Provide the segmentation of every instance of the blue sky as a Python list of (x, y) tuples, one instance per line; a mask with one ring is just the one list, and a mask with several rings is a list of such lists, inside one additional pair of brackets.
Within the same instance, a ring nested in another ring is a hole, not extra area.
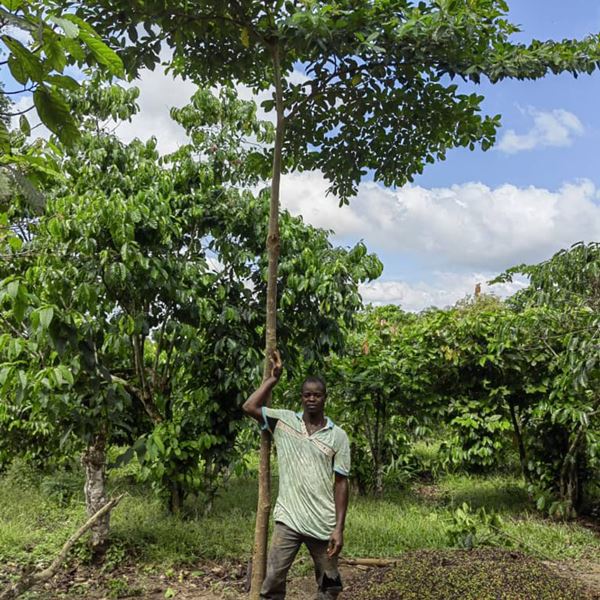
[[(432, 305), (445, 306), (472, 292), (477, 282), (484, 282), (515, 263), (544, 261), (555, 251), (578, 241), (600, 241), (600, 110), (600, 72), (575, 79), (570, 75), (552, 76), (533, 82), (505, 81), (495, 85), (464, 86), (485, 96), (483, 111), (489, 115), (502, 114), (502, 125), (495, 148), (487, 152), (458, 149), (449, 152), (447, 161), (428, 166), (412, 185), (392, 191), (369, 182), (363, 183), (349, 207), (339, 208), (335, 199), (325, 197), (326, 184), (319, 173), (293, 174), (283, 178), (282, 205), (313, 224), (337, 231), (333, 241), (345, 246), (361, 239), (384, 260), (384, 274), (380, 281), (363, 287), (364, 299), (376, 303), (395, 302), (412, 311)], [(523, 28), (517, 40), (578, 38), (600, 31), (600, 1), (586, 0), (509, 0), (511, 20)], [(157, 137), (162, 151), (173, 151), (185, 139), (182, 130), (169, 119), (169, 107), (185, 105), (195, 88), (188, 82), (174, 80), (160, 71), (143, 72), (139, 81), (141, 114), (118, 130), (123, 139)], [(511, 293), (523, 283), (495, 289), (501, 296)], [(250, 97), (249, 91), (240, 89), (241, 96)], [(1, 79), (6, 79), (6, 67), (2, 67)]]
[[(512, 130), (519, 136), (525, 136), (535, 128), (535, 116), (560, 110), (575, 116), (581, 124), (581, 129), (569, 136), (569, 141), (563, 145), (534, 144), (534, 148), (510, 153), (495, 148), (487, 152), (458, 149), (449, 153), (446, 161), (428, 166), (424, 174), (415, 179), (415, 185), (431, 188), (446, 188), (480, 182), (493, 189), (508, 184), (517, 187), (524, 194), (530, 187), (556, 193), (564, 185), (575, 185), (585, 179), (600, 189), (600, 112), (597, 108), (600, 102), (600, 72), (591, 76), (583, 75), (576, 79), (571, 75), (550, 76), (533, 82), (507, 81), (494, 85), (486, 83), (473, 88), (486, 97), (482, 107), (487, 114), (501, 114), (503, 127), (497, 136), (500, 142), (508, 130)], [(567, 3), (560, 0), (511, 0), (510, 20), (522, 26), (522, 32), (516, 36), (517, 40), (580, 38), (600, 30), (600, 3), (593, 0), (573, 0)], [(421, 290), (424, 301), (430, 300), (438, 304), (451, 299), (460, 289), (452, 289), (452, 274), (467, 286), (470, 272), (474, 276), (472, 265), (460, 260), (447, 264), (424, 255), (418, 245), (414, 250), (380, 247), (376, 241), (374, 247), (385, 263), (384, 280), (393, 286), (395, 282), (405, 282)], [(536, 250), (506, 256), (508, 261), (492, 261), (488, 269), (478, 265), (477, 275), (491, 275), (494, 271), (511, 266), (507, 263), (547, 259), (552, 250), (581, 239), (588, 241), (600, 239), (597, 219), (593, 227), (570, 227), (554, 247), (544, 238)], [(402, 287), (398, 287), (398, 294), (384, 295), (380, 286), (371, 298), (376, 301), (378, 292), (385, 299), (401, 302)], [(590, 192), (591, 201), (599, 212), (598, 193)], [(468, 241), (457, 234), (457, 242), (468, 246)], [(436, 270), (444, 272), (443, 280), (436, 281)], [(413, 308), (421, 308), (418, 298), (410, 302)], [(508, 246), (516, 242), (508, 235), (505, 240)], [(470, 233), (467, 228), (464, 233), (467, 239)], [(473, 291), (465, 286), (464, 293)]]

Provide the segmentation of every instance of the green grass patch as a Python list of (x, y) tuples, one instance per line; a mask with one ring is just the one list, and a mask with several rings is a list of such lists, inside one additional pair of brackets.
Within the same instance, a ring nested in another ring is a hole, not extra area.
[[(520, 481), (510, 476), (479, 477), (463, 475), (448, 475), (429, 488), (435, 499), (424, 499), (416, 488), (388, 494), (382, 499), (352, 496), (346, 529), (344, 554), (349, 557), (393, 557), (412, 550), (449, 548), (450, 543), (447, 531), (456, 507), (466, 502), (475, 510), (480, 507), (497, 512), (503, 519), (502, 531), (487, 538), (487, 543), (553, 559), (600, 558), (600, 539), (591, 531), (575, 523), (559, 523), (543, 518), (535, 512)], [(257, 488), (255, 476), (234, 478), (218, 493), (212, 512), (205, 514), (202, 499), (192, 497), (186, 502), (184, 519), (168, 515), (165, 502), (145, 486), (132, 483), (131, 473), (115, 471), (111, 477), (111, 488), (115, 491), (126, 491), (127, 495), (113, 514), (111, 533), (113, 544), (109, 556), (109, 566), (130, 560), (143, 567), (184, 565), (204, 560), (248, 560), (252, 549)], [(66, 539), (85, 519), (81, 473), (62, 474), (55, 480), (12, 472), (0, 479), (0, 563), (47, 563), (58, 551)], [(75, 554), (85, 559), (85, 548), (82, 543)], [(276, 478), (273, 483), (273, 496), (278, 488)]]
[(531, 511), (533, 507), (522, 480), (512, 476), (504, 475), (494, 475), (483, 477), (464, 474), (452, 474), (442, 478), (438, 485), (443, 501), (453, 507), (459, 506), (466, 502), (473, 508), (483, 507), (504, 514), (517, 514)]

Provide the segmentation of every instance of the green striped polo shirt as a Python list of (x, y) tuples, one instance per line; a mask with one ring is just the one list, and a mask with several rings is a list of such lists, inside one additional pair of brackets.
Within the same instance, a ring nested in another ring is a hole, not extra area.
[(350, 470), (350, 448), (348, 438), (345, 432), (328, 418), (324, 428), (309, 435), (301, 413), (288, 410), (262, 407), (264, 427), (272, 433), (276, 445), (279, 470), (279, 492), (274, 511), (274, 519), (285, 524), (296, 532), (318, 539), (327, 540), (335, 527), (336, 519), (334, 496), (334, 472), (348, 477)]

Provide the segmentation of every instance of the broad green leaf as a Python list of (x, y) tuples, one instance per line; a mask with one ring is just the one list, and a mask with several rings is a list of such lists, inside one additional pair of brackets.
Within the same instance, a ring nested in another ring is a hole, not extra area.
[(6, 125), (3, 120), (0, 120), (0, 149), (2, 152), (7, 154), (10, 153), (11, 148), (9, 132)]
[(50, 71), (51, 70), (62, 72), (67, 64), (67, 57), (63, 46), (58, 38), (54, 37), (44, 44), (43, 49), (46, 55), (47, 65)]
[(29, 77), (28, 72), (25, 66), (21, 60), (15, 56), (11, 54), (7, 60), (9, 69), (12, 76), (19, 84), (25, 85), (29, 81)]
[(19, 9), (22, 5), (23, 4), (23, 0), (0, 0), (0, 4), (4, 6), (10, 11), (15, 11)]
[(122, 61), (118, 55), (108, 46), (103, 42), (99, 36), (95, 33), (91, 27), (84, 22), (73, 15), (68, 15), (68, 19), (76, 23), (80, 26), (79, 39), (86, 45), (100, 65), (106, 67), (110, 73), (118, 77), (123, 77), (124, 73), (124, 66)]
[(65, 100), (61, 93), (57, 89), (47, 87), (43, 85), (37, 88), (33, 95), (35, 105), (41, 120), (52, 132), (56, 134), (63, 143), (69, 145), (78, 139), (80, 134), (77, 125)]
[(79, 89), (80, 85), (73, 77), (66, 75), (52, 75), (47, 78), (47, 81), (53, 84), (54, 86), (71, 91), (75, 91)]
[(10, 297), (14, 299), (16, 299), (19, 293), (20, 288), (21, 284), (18, 280), (14, 280), (14, 281), (9, 282), (7, 286), (7, 292)]
[(15, 235), (11, 235), (8, 240), (10, 248), (15, 252), (19, 252), (21, 250), (23, 246), (23, 242), (20, 238)]
[(247, 48), (250, 46), (250, 42), (249, 33), (248, 29), (245, 26), (241, 31), (240, 38), (243, 46)]
[(80, 30), (77, 24), (71, 20), (51, 15), (48, 18), (49, 21), (54, 23), (62, 28), (66, 37), (72, 39), (78, 37)]
[[(44, 69), (39, 57), (34, 54), (19, 41), (8, 35), (3, 35), (1, 38), (11, 53), (15, 60), (20, 64), (20, 70), (16, 71), (22, 79), (22, 72), (27, 73), (28, 78), (36, 82), (41, 82), (44, 77)], [(9, 62), (9, 68), (11, 68), (11, 72), (20, 83), (25, 83), (15, 75)]]
[(21, 115), (19, 120), (19, 124), (21, 132), (26, 136), (29, 136), (31, 132), (31, 128), (28, 120), (26, 116), (27, 115)]
[(53, 307), (46, 307), (39, 310), (39, 317), (40, 325), (43, 329), (47, 329), (52, 321), (54, 315), (54, 311)]
[(163, 454), (165, 453), (165, 448), (164, 443), (160, 436), (161, 435), (155, 435), (151, 438), (162, 455)]

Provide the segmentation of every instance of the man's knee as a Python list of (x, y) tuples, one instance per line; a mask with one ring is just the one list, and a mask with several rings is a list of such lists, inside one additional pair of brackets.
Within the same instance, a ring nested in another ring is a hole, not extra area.
[(341, 577), (336, 565), (330, 565), (323, 573), (319, 584), (319, 600), (328, 600), (337, 598), (343, 588)]

